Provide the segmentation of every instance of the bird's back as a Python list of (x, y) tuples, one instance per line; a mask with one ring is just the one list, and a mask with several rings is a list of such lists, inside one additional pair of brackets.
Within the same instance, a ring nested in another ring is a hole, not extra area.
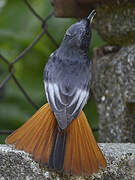
[(90, 60), (84, 56), (78, 56), (77, 60), (71, 57), (67, 57), (66, 55), (61, 58), (57, 52), (57, 51), (52, 55), (51, 55), (47, 64), (46, 65), (45, 69), (44, 74), (46, 93), (47, 98), (50, 105), (55, 115), (61, 129), (65, 129), (73, 119), (75, 119), (79, 114), (82, 109), (86, 103), (89, 95), (90, 83), (91, 78), (90, 69)]

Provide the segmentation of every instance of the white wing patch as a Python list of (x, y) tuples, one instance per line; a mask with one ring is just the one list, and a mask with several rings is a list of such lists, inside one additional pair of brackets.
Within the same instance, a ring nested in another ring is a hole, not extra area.
[[(54, 93), (54, 89), (52, 83), (46, 83), (44, 80), (45, 89), (48, 102), (49, 102), (49, 96), (50, 98), (53, 105), (56, 109), (58, 111), (59, 111), (56, 106), (55, 102)], [(49, 95), (48, 94), (49, 92)]]
[(54, 93), (54, 89), (52, 84), (50, 83), (48, 83), (48, 90), (49, 96), (51, 99), (53, 105), (55, 106), (55, 102)]
[(51, 53), (50, 57), (51, 57), (55, 54), (53, 53), (55, 52)]
[[(49, 96), (51, 101), (51, 102), (55, 108), (58, 112), (62, 111), (62, 108), (61, 110), (57, 108), (55, 100), (55, 94), (61, 104), (66, 106), (67, 105), (63, 103), (60, 95), (59, 86), (55, 83), (47, 83), (44, 81), (45, 88), (46, 94), (46, 96), (49, 103)], [(80, 107), (83, 108), (87, 101), (89, 95), (89, 91), (84, 90), (80, 89), (77, 89), (76, 93), (73, 99), (69, 105), (68, 104), (67, 109), (77, 102), (77, 104), (72, 114), (72, 115), (78, 111), (79, 108), (80, 110)]]
[(80, 95), (82, 90), (80, 89), (78, 89), (72, 101), (69, 105), (68, 107), (71, 107), (74, 103), (78, 101)]
[[(85, 90), (77, 90), (79, 91), (78, 95), (79, 95), (77, 99), (76, 97), (76, 101), (78, 101), (77, 104), (77, 105), (72, 114), (72, 115), (81, 107), (79, 106), (83, 107), (87, 101), (87, 100), (89, 93), (89, 92)], [(81, 93), (79, 92), (81, 91)]]
[(58, 85), (55, 83), (53, 84), (54, 90), (54, 91), (58, 99), (62, 105), (67, 105), (62, 102), (60, 94)]
[(59, 110), (56, 105), (55, 100), (55, 94), (58, 99), (59, 99), (60, 103), (62, 103), (63, 104), (61, 99), (60, 96), (59, 89), (56, 83), (52, 84), (54, 83), (46, 83), (44, 80), (45, 89), (48, 102), (49, 102), (49, 96), (51, 100), (51, 102), (57, 111), (59, 111), (59, 112), (63, 110)]
[(47, 84), (44, 80), (45, 93), (46, 93), (47, 102), (48, 100), (48, 93), (47, 88)]

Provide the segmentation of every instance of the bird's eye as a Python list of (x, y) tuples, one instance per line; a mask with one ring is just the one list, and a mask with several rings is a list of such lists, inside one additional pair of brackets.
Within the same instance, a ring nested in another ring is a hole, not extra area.
[(66, 36), (72, 36), (71, 33), (67, 32), (66, 31)]
[(66, 37), (71, 37), (71, 35), (66, 34)]
[(85, 35), (86, 33), (87, 37), (89, 35), (89, 31), (86, 31)]
[(68, 39), (72, 39), (74, 37), (68, 34), (66, 34), (66, 38)]
[(75, 35), (74, 31), (68, 30), (66, 32), (66, 36), (73, 37)]

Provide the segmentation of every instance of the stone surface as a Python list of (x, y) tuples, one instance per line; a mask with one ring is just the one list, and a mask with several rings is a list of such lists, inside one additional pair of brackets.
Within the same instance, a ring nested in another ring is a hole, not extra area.
[(31, 159), (31, 155), (28, 154), (23, 151), (13, 150), (15, 149), (11, 146), (4, 145), (0, 145), (0, 180), (34, 180), (86, 180), (134, 180), (135, 178), (135, 144), (129, 144), (131, 143), (123, 144), (115, 144), (112, 143), (108, 144), (99, 144), (103, 152), (107, 159), (108, 163), (108, 164), (107, 168), (92, 176), (88, 177), (87, 176), (83, 177), (72, 176), (62, 175), (58, 173), (49, 170), (45, 168), (40, 168), (38, 163), (35, 162)]
[[(76, 18), (80, 17), (82, 18), (87, 17), (92, 9), (96, 7), (94, 6), (98, 4), (103, 4), (109, 1), (107, 0), (67, 0), (69, 1), (61, 0), (50, 0), (52, 5), (54, 8), (55, 16), (60, 17), (76, 17)], [(108, 0), (113, 2), (115, 0)], [(70, 8), (70, 12), (69, 10)]]
[(95, 28), (104, 40), (110, 44), (108, 45), (119, 45), (121, 46), (135, 43), (135, 5), (134, 0), (118, 0), (114, 1), (109, 1), (103, 5), (100, 4), (96, 6), (96, 10), (97, 14), (96, 14), (94, 26)]
[(124, 47), (120, 49), (116, 47), (107, 46), (109, 47), (99, 48), (94, 50), (93, 63), (93, 90), (97, 104), (98, 108), (99, 116), (99, 142), (135, 142), (135, 45), (131, 45), (133, 46)]

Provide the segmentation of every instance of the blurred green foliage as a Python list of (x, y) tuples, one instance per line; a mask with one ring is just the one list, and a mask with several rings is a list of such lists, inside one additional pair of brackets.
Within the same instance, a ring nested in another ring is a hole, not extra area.
[[(26, 5), (23, 0), (0, 0), (0, 53), (4, 56), (11, 62), (28, 46), (42, 30), (40, 21), (33, 15)], [(48, 35), (44, 35), (42, 39), (38, 43), (25, 57), (15, 64), (15, 75), (29, 95), (33, 100), (39, 107), (43, 105), (46, 101), (44, 90), (43, 79), (43, 72), (45, 64), (47, 61), (49, 56), (56, 48), (55, 46), (47, 36)], [(18, 128), (20, 126), (36, 111), (20, 91), (16, 85), (13, 80), (10, 80), (2, 90), (0, 90), (0, 130), (4, 129), (8, 129), (10, 130)], [(52, 36), (53, 36), (59, 45), (62, 40), (63, 36), (66, 30), (70, 25), (76, 21), (75, 19), (62, 18), (58, 18), (52, 17), (48, 22), (48, 30)], [(33, 7), (42, 17), (46, 17), (53, 9), (51, 5), (49, 0), (44, 1), (38, 0), (29, 0)], [(97, 127), (98, 120), (98, 116), (96, 110), (96, 106), (93, 99), (92, 99), (85, 108), (86, 114), (92, 127)], [(7, 65), (0, 60), (0, 83), (8, 74), (8, 69)], [(96, 32), (93, 32), (92, 43), (91, 48), (105, 44), (99, 37)], [(5, 136), (0, 136), (0, 143), (4, 143)]]

